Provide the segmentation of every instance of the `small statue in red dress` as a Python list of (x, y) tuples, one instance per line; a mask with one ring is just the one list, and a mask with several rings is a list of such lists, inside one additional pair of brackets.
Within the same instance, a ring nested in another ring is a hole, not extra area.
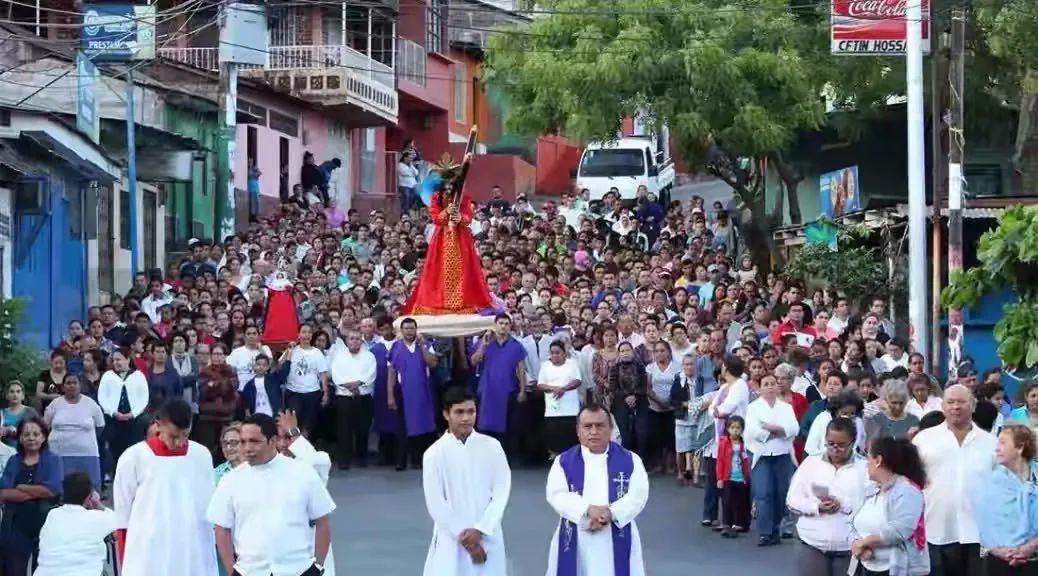
[(469, 225), (473, 217), (473, 203), (464, 193), (464, 181), (473, 155), (467, 154), (461, 166), (455, 165), (446, 157), (437, 168), (442, 181), (429, 202), (429, 210), (434, 225), (423, 268), (416, 287), (407, 300), (401, 312), (405, 315), (475, 314), (493, 305)]

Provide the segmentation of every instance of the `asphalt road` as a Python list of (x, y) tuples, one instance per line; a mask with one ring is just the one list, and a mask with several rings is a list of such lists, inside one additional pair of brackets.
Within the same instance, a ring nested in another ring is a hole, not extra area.
[[(363, 575), (380, 576), (420, 576), (431, 534), (431, 522), (426, 511), (421, 491), (419, 471), (397, 472), (391, 469), (373, 468), (333, 473), (329, 488), (338, 506), (333, 516), (333, 534), (337, 573), (341, 576)], [(702, 491), (694, 488), (680, 488), (671, 477), (652, 477), (652, 487), (647, 508), (637, 520), (642, 539), (648, 576), (709, 575), (734, 574), (741, 576), (793, 576), (794, 542), (788, 541), (777, 547), (760, 549), (752, 537), (745, 536), (731, 542), (697, 525), (701, 515)], [(511, 562), (511, 576), (541, 576), (545, 573), (549, 541), (558, 519), (543, 498), (546, 470), (513, 470), (512, 492), (504, 523), (506, 544)]]

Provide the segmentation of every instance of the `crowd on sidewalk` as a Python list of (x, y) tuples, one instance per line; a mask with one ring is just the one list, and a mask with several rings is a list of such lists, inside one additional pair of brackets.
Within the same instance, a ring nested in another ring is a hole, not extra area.
[[(191, 407), (191, 426), (177, 425), (206, 449), (221, 476), (239, 464), (238, 443), (255, 436), (304, 438), (328, 452), (339, 470), (367, 465), (420, 468), (423, 454), (446, 428), (442, 398), (449, 385), (467, 387), (477, 398), (476, 430), (499, 440), (511, 465), (546, 466), (578, 441), (577, 418), (582, 406), (605, 406), (617, 441), (644, 459), (653, 482), (677, 482), (703, 501), (702, 538), (753, 535), (751, 546), (798, 545), (798, 575), (809, 576), (847, 574), (906, 576), (1038, 575), (1038, 465), (1034, 464), (1038, 409), (1038, 383), (1024, 383), (1015, 402), (1004, 393), (998, 368), (982, 371), (967, 359), (942, 380), (924, 371), (925, 359), (896, 334), (883, 297), (851, 302), (838, 287), (812, 290), (754, 265), (760, 259), (743, 251), (734, 215), (718, 202), (708, 208), (700, 197), (662, 207), (644, 188), (632, 207), (612, 194), (593, 207), (584, 192), (535, 207), (522, 195), (513, 202), (498, 196), (476, 210), (470, 226), (498, 313), (492, 331), (465, 339), (428, 338), (399, 313), (423, 268), (429, 218), (409, 195), (399, 218), (289, 199), (278, 210), (223, 241), (192, 240), (186, 260), (136, 275), (125, 293), (71, 324), (36, 381), (3, 383), (0, 501), (4, 504), (0, 541), (4, 576), (20, 576), (40, 545), (47, 511), (59, 502), (66, 477), (66, 505), (84, 504), (83, 474), (99, 493), (171, 399)], [(269, 297), (288, 289), (301, 324), (291, 344), (264, 342)], [(262, 420), (292, 414), (281, 430)]]

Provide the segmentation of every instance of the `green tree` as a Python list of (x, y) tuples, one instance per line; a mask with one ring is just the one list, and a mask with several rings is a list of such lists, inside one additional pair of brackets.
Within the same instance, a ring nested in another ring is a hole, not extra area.
[(810, 288), (818, 287), (833, 288), (843, 293), (855, 307), (866, 306), (871, 298), (889, 296), (893, 286), (899, 285), (898, 281), (891, 281), (887, 263), (887, 255), (882, 247), (887, 244), (879, 238), (880, 234), (861, 224), (837, 225), (837, 251), (832, 251), (825, 243), (808, 243), (798, 248), (785, 265), (784, 276), (788, 279), (797, 281)]
[(46, 362), (41, 354), (32, 347), (20, 341), (17, 337), (17, 327), (23, 318), (25, 311), (25, 302), (19, 299), (0, 299), (0, 390), (9, 382), (16, 379), (31, 387), (39, 373), (46, 367)]
[(765, 256), (770, 252), (770, 219), (764, 204), (764, 166), (775, 166), (792, 200), (802, 175), (784, 158), (799, 131), (817, 129), (826, 122), (826, 98), (833, 105), (865, 110), (901, 89), (904, 77), (900, 62), (891, 59), (834, 57), (829, 54), (829, 3), (794, 4), (784, 0), (759, 0), (751, 3), (714, 0), (633, 0), (621, 3), (586, 0), (550, 0), (536, 5), (549, 15), (535, 18), (527, 27), (492, 35), (485, 65), (488, 82), (503, 87), (508, 100), (508, 123), (513, 130), (535, 134), (561, 132), (580, 139), (612, 139), (619, 131), (622, 117), (644, 114), (651, 126), (667, 125), (682, 159), (728, 183), (749, 217), (744, 219), (743, 235), (754, 254)]
[(1002, 317), (995, 326), (994, 333), (999, 343), (998, 355), (1008, 365), (1015, 368), (1038, 367), (1038, 206), (1016, 206), (1006, 210), (999, 218), (997, 226), (980, 237), (977, 253), (981, 265), (956, 272), (942, 294), (942, 305), (952, 309), (960, 309), (976, 304), (984, 294), (1010, 289), (1017, 295), (1018, 301), (1005, 305)]
[(977, 0), (973, 5), (973, 15), (969, 46), (977, 70), (984, 70), (983, 74), (967, 75), (969, 95), (976, 96), (983, 106), (995, 106), (1011, 110), (1016, 116), (1015, 150), (1011, 159), (1017, 171), (1024, 176), (1023, 185), (1026, 190), (1038, 187), (1038, 8), (1032, 0)]

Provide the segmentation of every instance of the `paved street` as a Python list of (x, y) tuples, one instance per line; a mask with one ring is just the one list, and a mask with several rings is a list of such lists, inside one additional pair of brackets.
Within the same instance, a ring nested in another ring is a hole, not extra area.
[[(431, 534), (431, 523), (424, 506), (418, 471), (396, 472), (390, 469), (370, 469), (333, 473), (330, 490), (338, 505), (333, 521), (334, 544), (339, 575), (420, 576)], [(654, 477), (649, 503), (639, 522), (649, 576), (725, 574), (738, 569), (739, 576), (793, 576), (794, 543), (788, 542), (777, 548), (759, 549), (748, 536), (731, 542), (699, 526), (702, 492), (693, 488), (679, 488), (671, 478)], [(547, 469), (514, 471), (511, 499), (506, 513), (504, 530), (513, 571), (509, 576), (541, 576), (545, 573), (549, 540), (557, 519), (543, 498)]]

